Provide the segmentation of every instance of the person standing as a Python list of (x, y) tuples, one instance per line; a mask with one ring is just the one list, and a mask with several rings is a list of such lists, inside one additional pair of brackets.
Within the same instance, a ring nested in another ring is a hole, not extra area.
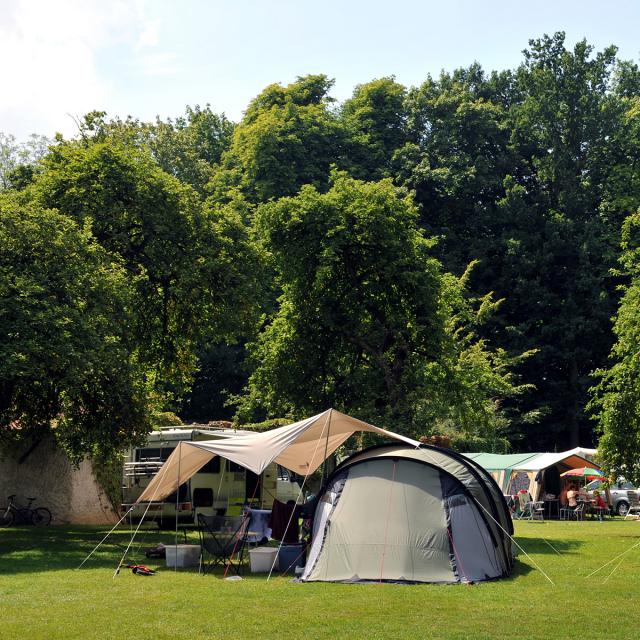
[(577, 496), (578, 496), (575, 485), (571, 485), (567, 493), (567, 498), (568, 506), (574, 510), (577, 506)]

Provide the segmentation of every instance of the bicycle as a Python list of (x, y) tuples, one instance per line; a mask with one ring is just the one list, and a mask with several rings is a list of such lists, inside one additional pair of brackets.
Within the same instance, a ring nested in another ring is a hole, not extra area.
[(8, 497), (9, 504), (4, 511), (0, 510), (0, 527), (8, 527), (14, 524), (26, 524), (36, 526), (46, 526), (50, 524), (52, 517), (51, 513), (48, 508), (42, 507), (30, 508), (36, 498), (28, 498), (29, 501), (27, 507), (19, 507), (14, 501), (16, 495), (14, 494)]

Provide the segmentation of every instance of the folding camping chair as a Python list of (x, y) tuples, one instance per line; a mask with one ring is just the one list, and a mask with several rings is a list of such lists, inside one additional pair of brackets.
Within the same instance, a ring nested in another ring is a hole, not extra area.
[(246, 534), (249, 522), (249, 516), (236, 516), (232, 517), (218, 516), (206, 516), (198, 513), (199, 534), (201, 550), (200, 563), (200, 571), (204, 574), (218, 565), (232, 569), (236, 575), (239, 575), (244, 563), (244, 553), (246, 541)]
[(531, 502), (531, 519), (534, 520), (538, 519), (544, 521), (544, 501), (539, 501), (537, 502)]
[(529, 519), (529, 520), (533, 518), (533, 513), (531, 497), (529, 493), (518, 493), (517, 499), (517, 503), (516, 510), (513, 515), (513, 519)]
[(569, 512), (570, 519), (575, 519), (576, 521), (580, 521), (584, 520), (585, 504), (584, 502), (580, 502), (576, 508)]

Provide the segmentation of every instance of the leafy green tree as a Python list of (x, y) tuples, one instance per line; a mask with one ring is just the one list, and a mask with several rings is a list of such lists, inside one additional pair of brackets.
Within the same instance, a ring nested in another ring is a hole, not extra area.
[(301, 78), (286, 87), (276, 84), (269, 86), (250, 103), (243, 119), (234, 131), (232, 147), (223, 157), (220, 168), (210, 186), (216, 200), (223, 200), (231, 189), (240, 188), (251, 202), (263, 202), (276, 197), (293, 195), (305, 184), (310, 184), (321, 190), (327, 187), (330, 165), (338, 162), (343, 154), (344, 140), (343, 127), (331, 107), (333, 100), (327, 95), (333, 83), (323, 75), (312, 75)]
[(622, 475), (636, 483), (640, 482), (640, 270), (640, 211), (627, 219), (623, 231), (623, 254), (621, 260), (624, 271), (630, 276), (630, 282), (625, 288), (615, 321), (614, 331), (617, 339), (610, 354), (613, 362), (610, 368), (599, 371), (599, 384), (593, 389), (594, 395), (591, 406), (594, 410), (601, 436), (598, 446), (599, 458), (608, 472), (615, 476)]
[[(591, 430), (584, 411), (592, 371), (604, 362), (611, 345), (610, 318), (616, 306), (615, 279), (611, 277), (611, 268), (615, 266), (621, 215), (602, 215), (602, 196), (611, 172), (609, 154), (614, 154), (622, 104), (611, 92), (616, 50), (612, 46), (597, 54), (585, 41), (577, 43), (572, 51), (565, 49), (563, 32), (531, 42), (523, 63), (516, 75), (515, 84), (522, 97), (511, 109), (513, 145), (528, 165), (529, 185), (523, 179), (520, 201), (529, 199), (528, 213), (535, 219), (532, 231), (519, 245), (524, 256), (521, 286), (511, 289), (519, 304), (512, 316), (519, 326), (519, 344), (536, 342), (541, 351), (528, 371), (550, 413), (543, 426), (549, 430), (550, 442), (560, 440), (571, 447), (590, 440)], [(506, 272), (505, 286), (514, 277)]]
[[(420, 434), (433, 430), (435, 419), (450, 429), (478, 431), (477, 417), (482, 415), (485, 432), (494, 431), (499, 407), (491, 399), (514, 392), (502, 353), (492, 354), (473, 333), (472, 324), (493, 305), (487, 297), (475, 310), (466, 297), (464, 281), (442, 275), (439, 262), (432, 257), (434, 242), (424, 237), (417, 227), (418, 213), (409, 196), (401, 197), (389, 180), (371, 183), (356, 181), (344, 173), (334, 172), (330, 189), (324, 195), (311, 186), (303, 187), (298, 196), (259, 206), (255, 223), (271, 255), (282, 291), (278, 310), (250, 350), (255, 366), (241, 410), (244, 420), (256, 406), (265, 409), (267, 415), (303, 415), (333, 406), (407, 433)], [(456, 412), (450, 409), (453, 398), (464, 401)]]
[(34, 164), (47, 153), (47, 148), (51, 141), (43, 136), (32, 134), (25, 143), (18, 143), (13, 135), (8, 135), (0, 132), (0, 190), (11, 188), (21, 187), (28, 183), (32, 177)]
[(341, 116), (347, 130), (348, 148), (348, 163), (350, 171), (354, 177), (367, 180), (376, 180), (392, 175), (393, 159), (394, 153), (408, 141), (407, 116), (405, 105), (406, 88), (391, 77), (374, 80), (356, 87), (351, 98), (342, 105)]
[[(481, 69), (476, 65), (467, 70), (458, 70), (452, 75), (443, 73), (437, 81), (429, 77), (420, 88), (410, 90), (407, 99), (408, 124), (410, 140), (395, 156), (397, 181), (414, 191), (421, 210), (421, 222), (428, 233), (440, 237), (437, 253), (447, 271), (461, 276), (471, 261), (484, 258), (489, 253), (504, 222), (497, 214), (496, 202), (504, 193), (503, 183), (505, 176), (512, 172), (517, 162), (509, 147), (510, 135), (506, 110), (498, 100), (491, 98), (491, 88)], [(475, 273), (475, 278), (481, 278), (486, 265), (484, 259)]]
[(426, 82), (407, 96), (410, 142), (396, 154), (397, 181), (415, 190), (426, 232), (441, 238), (438, 254), (447, 270), (460, 275), (471, 261), (479, 260), (469, 286), (475, 296), (490, 290), (506, 300), (479, 333), (512, 355), (537, 349), (537, 355), (523, 362), (519, 370), (526, 382), (535, 385), (537, 393), (519, 397), (514, 408), (526, 421), (511, 432), (514, 439), (525, 437), (536, 448), (588, 443), (592, 432), (584, 412), (591, 371), (603, 363), (611, 344), (609, 319), (615, 308), (617, 279), (610, 274), (616, 260), (619, 225), (629, 212), (624, 168), (630, 145), (623, 144), (623, 114), (628, 107), (620, 94), (633, 90), (634, 67), (622, 64), (615, 77), (615, 47), (596, 53), (583, 41), (570, 50), (564, 47), (564, 33), (531, 41), (523, 63), (516, 71), (486, 76), (477, 65)]
[(535, 354), (534, 350), (515, 355), (508, 354), (504, 348), (494, 347), (481, 333), (488, 320), (497, 313), (505, 300), (494, 300), (492, 293), (476, 298), (469, 292), (469, 283), (477, 263), (471, 263), (464, 274), (458, 278), (450, 274), (443, 275), (440, 299), (440, 312), (444, 320), (445, 339), (437, 359), (423, 364), (422, 394), (418, 397), (415, 408), (415, 433), (423, 435), (443, 435), (453, 442), (459, 442), (468, 447), (472, 442), (476, 450), (503, 452), (510, 450), (514, 425), (532, 418), (521, 415), (513, 406), (513, 401), (534, 391), (533, 386), (522, 382), (516, 372), (519, 366)]
[(263, 205), (257, 211), (256, 225), (271, 254), (283, 292), (278, 312), (251, 349), (257, 367), (250, 379), (251, 400), (261, 400), (270, 415), (282, 415), (291, 411), (307, 413), (331, 406), (357, 411), (360, 416), (379, 417), (389, 409), (389, 417), (407, 418), (407, 392), (411, 390), (420, 362), (437, 354), (443, 330), (438, 314), (439, 264), (430, 255), (433, 243), (420, 235), (415, 226), (417, 213), (409, 198), (398, 198), (390, 182), (360, 183), (341, 173), (334, 173), (330, 190), (324, 195), (311, 185), (303, 187), (298, 196)]
[(115, 141), (123, 145), (146, 148), (164, 171), (196, 189), (201, 195), (205, 194), (207, 183), (213, 178), (215, 165), (220, 162), (223, 152), (230, 146), (234, 127), (224, 114), (215, 114), (208, 104), (204, 109), (197, 105), (193, 108), (188, 106), (184, 116), (164, 121), (159, 118), (154, 122), (142, 122), (133, 118), (107, 120), (105, 112), (95, 111), (86, 115), (80, 124), (80, 132), (83, 137), (97, 142)]
[(0, 443), (40, 436), (52, 428), (58, 440), (76, 460), (91, 452), (106, 452), (138, 440), (149, 428), (148, 418), (154, 399), (148, 380), (148, 370), (142, 363), (127, 328), (133, 321), (134, 300), (126, 271), (122, 264), (98, 245), (87, 226), (82, 226), (57, 211), (19, 202), (6, 195), (0, 198), (0, 323), (5, 328), (0, 334)]
[(173, 388), (179, 392), (190, 382), (194, 369), (196, 352), (202, 344), (238, 334), (252, 322), (259, 269), (259, 259), (248, 236), (244, 218), (246, 211), (240, 199), (219, 207), (204, 206), (193, 189), (163, 171), (145, 150), (108, 140), (104, 142), (85, 141), (63, 142), (52, 148), (33, 187), (22, 195), (25, 200), (32, 198), (43, 207), (56, 208), (91, 230), (98, 243), (126, 268), (136, 296), (132, 330), (139, 346), (139, 357), (155, 371), (159, 388)]

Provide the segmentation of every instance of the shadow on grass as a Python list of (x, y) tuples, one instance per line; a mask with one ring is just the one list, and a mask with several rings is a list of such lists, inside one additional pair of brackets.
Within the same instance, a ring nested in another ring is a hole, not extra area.
[[(53, 526), (44, 528), (18, 527), (0, 530), (0, 575), (76, 569), (105, 536), (110, 529)], [(131, 539), (131, 530), (127, 528), (115, 530), (85, 563), (84, 568), (116, 568)], [(160, 543), (175, 544), (175, 536), (174, 532), (160, 531), (155, 528), (141, 528), (127, 554), (127, 563), (144, 563), (154, 567), (159, 561), (163, 566), (165, 561), (149, 560), (144, 555), (145, 550)], [(189, 543), (197, 542), (190, 536)], [(180, 534), (179, 543), (185, 542)]]
[[(108, 532), (110, 528), (55, 526), (45, 528), (23, 527), (0, 530), (0, 577), (6, 575), (68, 570), (77, 568)], [(89, 569), (101, 568), (115, 570), (131, 539), (132, 532), (128, 527), (115, 530), (82, 567)], [(165, 569), (164, 560), (148, 560), (144, 554), (145, 550), (160, 543), (175, 544), (175, 533), (170, 531), (160, 531), (154, 526), (140, 529), (128, 553), (126, 563), (143, 563), (153, 568)], [(556, 554), (577, 553), (583, 544), (581, 540), (563, 539), (552, 539), (548, 544), (541, 538), (515, 538), (528, 554)], [(527, 562), (523, 553), (519, 550), (512, 574), (505, 579), (513, 579), (536, 570)], [(191, 532), (187, 542), (197, 544), (197, 535)], [(212, 574), (221, 577), (222, 571), (215, 570)], [(180, 534), (179, 543), (185, 542)]]
[[(557, 555), (558, 553), (562, 555), (566, 553), (578, 553), (584, 545), (584, 541), (573, 539), (562, 539), (554, 538), (547, 541), (544, 537), (534, 538), (527, 537), (523, 538), (515, 536), (515, 540), (527, 554), (548, 554)], [(518, 553), (523, 554), (519, 549)]]

